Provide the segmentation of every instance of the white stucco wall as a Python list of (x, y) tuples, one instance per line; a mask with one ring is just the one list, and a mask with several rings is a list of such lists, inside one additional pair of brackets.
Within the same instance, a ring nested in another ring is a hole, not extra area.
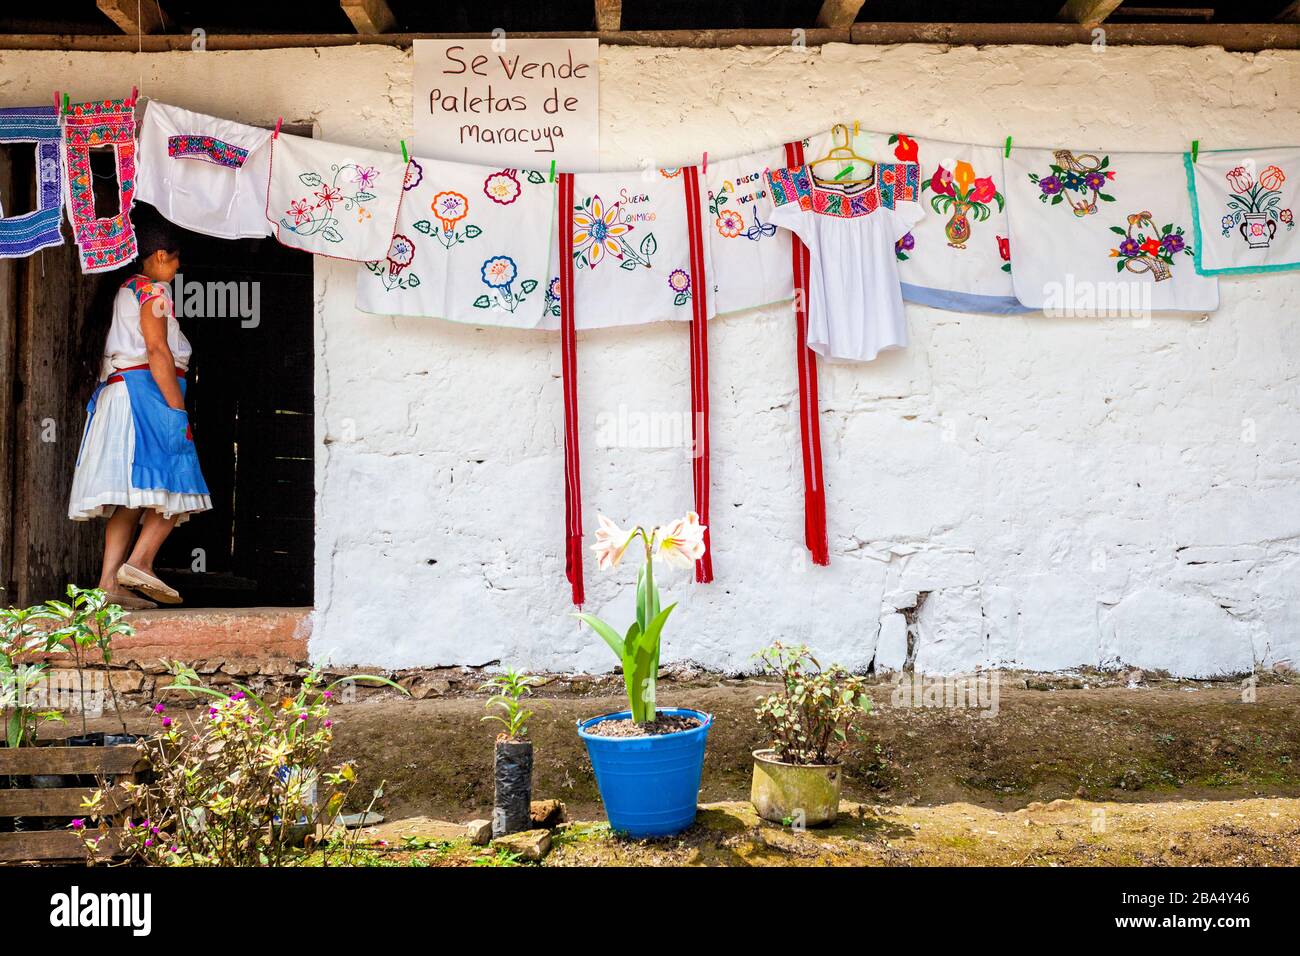
[[(665, 577), (668, 599), (682, 602), (667, 631), (664, 656), (737, 671), (770, 639), (802, 640), (851, 666), (899, 666), (907, 647), (902, 609), (926, 593), (914, 618), (917, 669), (952, 672), (991, 662), (1039, 669), (1126, 664), (1205, 676), (1300, 659), (1300, 273), (1224, 280), (1221, 309), (1206, 321), (1158, 317), (1148, 322), (961, 315), (908, 306), (912, 347), (863, 366), (822, 366), (822, 422), (832, 564), (820, 569), (805, 562), (792, 315), (780, 307), (716, 321), (711, 328), (715, 584), (695, 585), (684, 572)], [(550, 670), (608, 670), (610, 651), (572, 620), (563, 570), (562, 410), (557, 336), (362, 315), (353, 308), (354, 265), (317, 260), (317, 605), (311, 651), (339, 662), (395, 666), (492, 662)], [(601, 158), (606, 167), (679, 164), (771, 145), (856, 117), (864, 126), (960, 140), (1181, 150), (1195, 137), (1205, 149), (1300, 140), (1300, 53), (1228, 54), (1216, 49), (836, 47), (817, 49), (655, 50), (615, 47), (601, 51)], [(371, 47), (225, 54), (0, 54), (0, 98), (6, 106), (47, 101), (55, 87), (85, 98), (140, 88), (160, 100), (249, 122), (315, 120), (324, 138), (395, 150), (411, 119), (410, 53)], [(619, 521), (669, 519), (692, 504), (686, 451), (597, 446), (600, 416), (689, 411), (686, 327), (661, 325), (582, 334), (578, 342), (585, 526), (590, 536), (598, 509)], [(630, 619), (632, 569), (604, 576), (588, 563), (588, 611)]]

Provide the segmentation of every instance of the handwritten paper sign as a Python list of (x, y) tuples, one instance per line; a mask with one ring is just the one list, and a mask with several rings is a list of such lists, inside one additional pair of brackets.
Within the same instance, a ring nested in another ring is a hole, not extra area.
[(457, 161), (549, 170), (553, 159), (561, 171), (589, 171), (598, 167), (598, 41), (594, 39), (511, 39), (505, 37), (489, 40), (414, 40), (414, 154)]

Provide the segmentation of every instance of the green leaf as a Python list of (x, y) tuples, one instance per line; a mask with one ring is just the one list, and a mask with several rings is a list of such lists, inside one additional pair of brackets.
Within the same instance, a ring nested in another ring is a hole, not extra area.
[(367, 192), (358, 192), (352, 197), (355, 202), (360, 203), (369, 201), (375, 198), (375, 195)]
[(577, 612), (574, 616), (583, 621), (604, 639), (616, 656), (623, 660), (624, 652), (624, 641), (617, 631), (602, 620), (590, 614)]
[(480, 227), (471, 224), (465, 227), (464, 232), (465, 237), (471, 239), (476, 238), (481, 235), (482, 231)]
[(320, 235), (328, 241), (336, 243), (343, 241), (343, 236), (338, 230), (331, 226), (321, 229)]
[(407, 287), (413, 289), (417, 287), (421, 284), (418, 276), (412, 273), (408, 278), (407, 283)]
[(1103, 193), (1098, 193), (1098, 198), (1103, 201), (1110, 202), (1114, 202), (1116, 198), (1111, 195)]
[(627, 271), (633, 271), (636, 269), (637, 265), (636, 261), (629, 259), (624, 259), (620, 265), (620, 268)]
[(484, 294), (474, 300), (473, 305), (476, 308), (485, 309), (491, 307), (491, 300), (488, 295)]
[(419, 220), (413, 223), (413, 227), (418, 231), (426, 235), (431, 234), (432, 230), (431, 223), (427, 220)]
[(1110, 231), (1114, 232), (1122, 236), (1126, 236), (1126, 230), (1120, 227), (1116, 226), (1110, 226)]
[(534, 291), (538, 284), (537, 280), (531, 279), (527, 279), (522, 282), (520, 286), (521, 289), (524, 294), (528, 294)]
[(643, 256), (650, 257), (657, 251), (657, 241), (652, 233), (648, 233), (641, 241), (640, 246), (640, 250)]
[(546, 178), (539, 172), (534, 170), (527, 171), (526, 177), (530, 183), (537, 184), (542, 184), (546, 182)]
[(304, 172), (297, 177), (305, 186), (314, 187), (321, 185), (323, 181), (321, 177), (316, 172)]
[(689, 296), (685, 293), (678, 293), (674, 298), (674, 302), (675, 306), (681, 306), (687, 303)]
[(1054, 206), (1063, 202), (1063, 195), (1057, 194), (1051, 199), (1050, 204)]

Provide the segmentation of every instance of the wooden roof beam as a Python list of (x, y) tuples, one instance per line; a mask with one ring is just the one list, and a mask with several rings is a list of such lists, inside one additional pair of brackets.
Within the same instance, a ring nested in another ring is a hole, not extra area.
[(621, 30), (622, 0), (595, 0), (595, 23), (597, 32), (617, 32)]
[(1104, 22), (1121, 4), (1123, 0), (1067, 0), (1058, 15), (1058, 19), (1084, 24), (1098, 24)]
[(113, 22), (123, 33), (131, 35), (149, 35), (163, 32), (168, 23), (161, 10), (158, 0), (97, 0), (98, 9)]
[(358, 34), (376, 35), (390, 33), (398, 22), (386, 0), (340, 0), (340, 5)]
[(1288, 22), (1293, 23), (1300, 22), (1300, 0), (1295, 0), (1280, 12), (1275, 19), (1280, 22)]
[(817, 26), (827, 28), (842, 29), (851, 27), (856, 21), (860, 11), (865, 4), (865, 0), (823, 0), (816, 22)]

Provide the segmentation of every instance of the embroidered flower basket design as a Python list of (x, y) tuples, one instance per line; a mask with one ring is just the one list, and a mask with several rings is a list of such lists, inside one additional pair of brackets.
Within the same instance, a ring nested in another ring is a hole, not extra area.
[(607, 258), (619, 259), (622, 270), (633, 271), (639, 266), (650, 268), (652, 256), (658, 251), (657, 241), (652, 233), (644, 233), (634, 250), (627, 237), (636, 228), (621, 219), (621, 202), (605, 205), (598, 194), (574, 206), (573, 258), (576, 268), (594, 269)]
[(1080, 218), (1097, 213), (1098, 202), (1115, 202), (1115, 197), (1101, 191), (1116, 176), (1115, 171), (1109, 169), (1110, 161), (1109, 156), (1098, 157), (1094, 154), (1074, 154), (1068, 150), (1057, 150), (1053, 154), (1056, 162), (1050, 165), (1050, 174), (1043, 176), (1030, 172), (1028, 179), (1040, 188), (1039, 200), (1054, 206), (1067, 201), (1075, 216)]
[(328, 182), (314, 170), (299, 173), (298, 180), (312, 192), (301, 199), (292, 201), (280, 220), (280, 226), (303, 237), (317, 236), (335, 244), (344, 240), (342, 214), (349, 214), (360, 224), (372, 217), (365, 205), (376, 198), (372, 191), (380, 172), (373, 167), (350, 163), (340, 166), (331, 166), (331, 177)]
[(986, 221), (992, 214), (990, 203), (996, 202), (999, 213), (1004, 209), (1004, 199), (991, 177), (977, 177), (970, 163), (958, 160), (950, 171), (941, 163), (931, 178), (922, 184), (922, 191), (929, 190), (935, 192), (931, 199), (931, 206), (939, 215), (950, 214), (944, 230), (949, 246), (964, 250), (972, 232), (972, 221)]
[(1280, 208), (1282, 199), (1281, 187), (1287, 178), (1283, 170), (1275, 165), (1270, 165), (1259, 174), (1258, 182), (1246, 166), (1237, 166), (1225, 174), (1233, 194), (1227, 198), (1227, 212), (1221, 223), (1223, 237), (1228, 237), (1235, 228), (1250, 249), (1268, 249), (1281, 224), (1289, 230), (1294, 227), (1293, 214), (1290, 208)]
[(1149, 210), (1128, 215), (1127, 229), (1117, 226), (1110, 227), (1111, 231), (1123, 237), (1118, 247), (1110, 250), (1110, 256), (1117, 259), (1117, 271), (1127, 271), (1137, 274), (1149, 274), (1158, 282), (1171, 278), (1175, 255), (1181, 254), (1194, 255), (1194, 251), (1186, 242), (1183, 228), (1169, 223), (1157, 229)]

